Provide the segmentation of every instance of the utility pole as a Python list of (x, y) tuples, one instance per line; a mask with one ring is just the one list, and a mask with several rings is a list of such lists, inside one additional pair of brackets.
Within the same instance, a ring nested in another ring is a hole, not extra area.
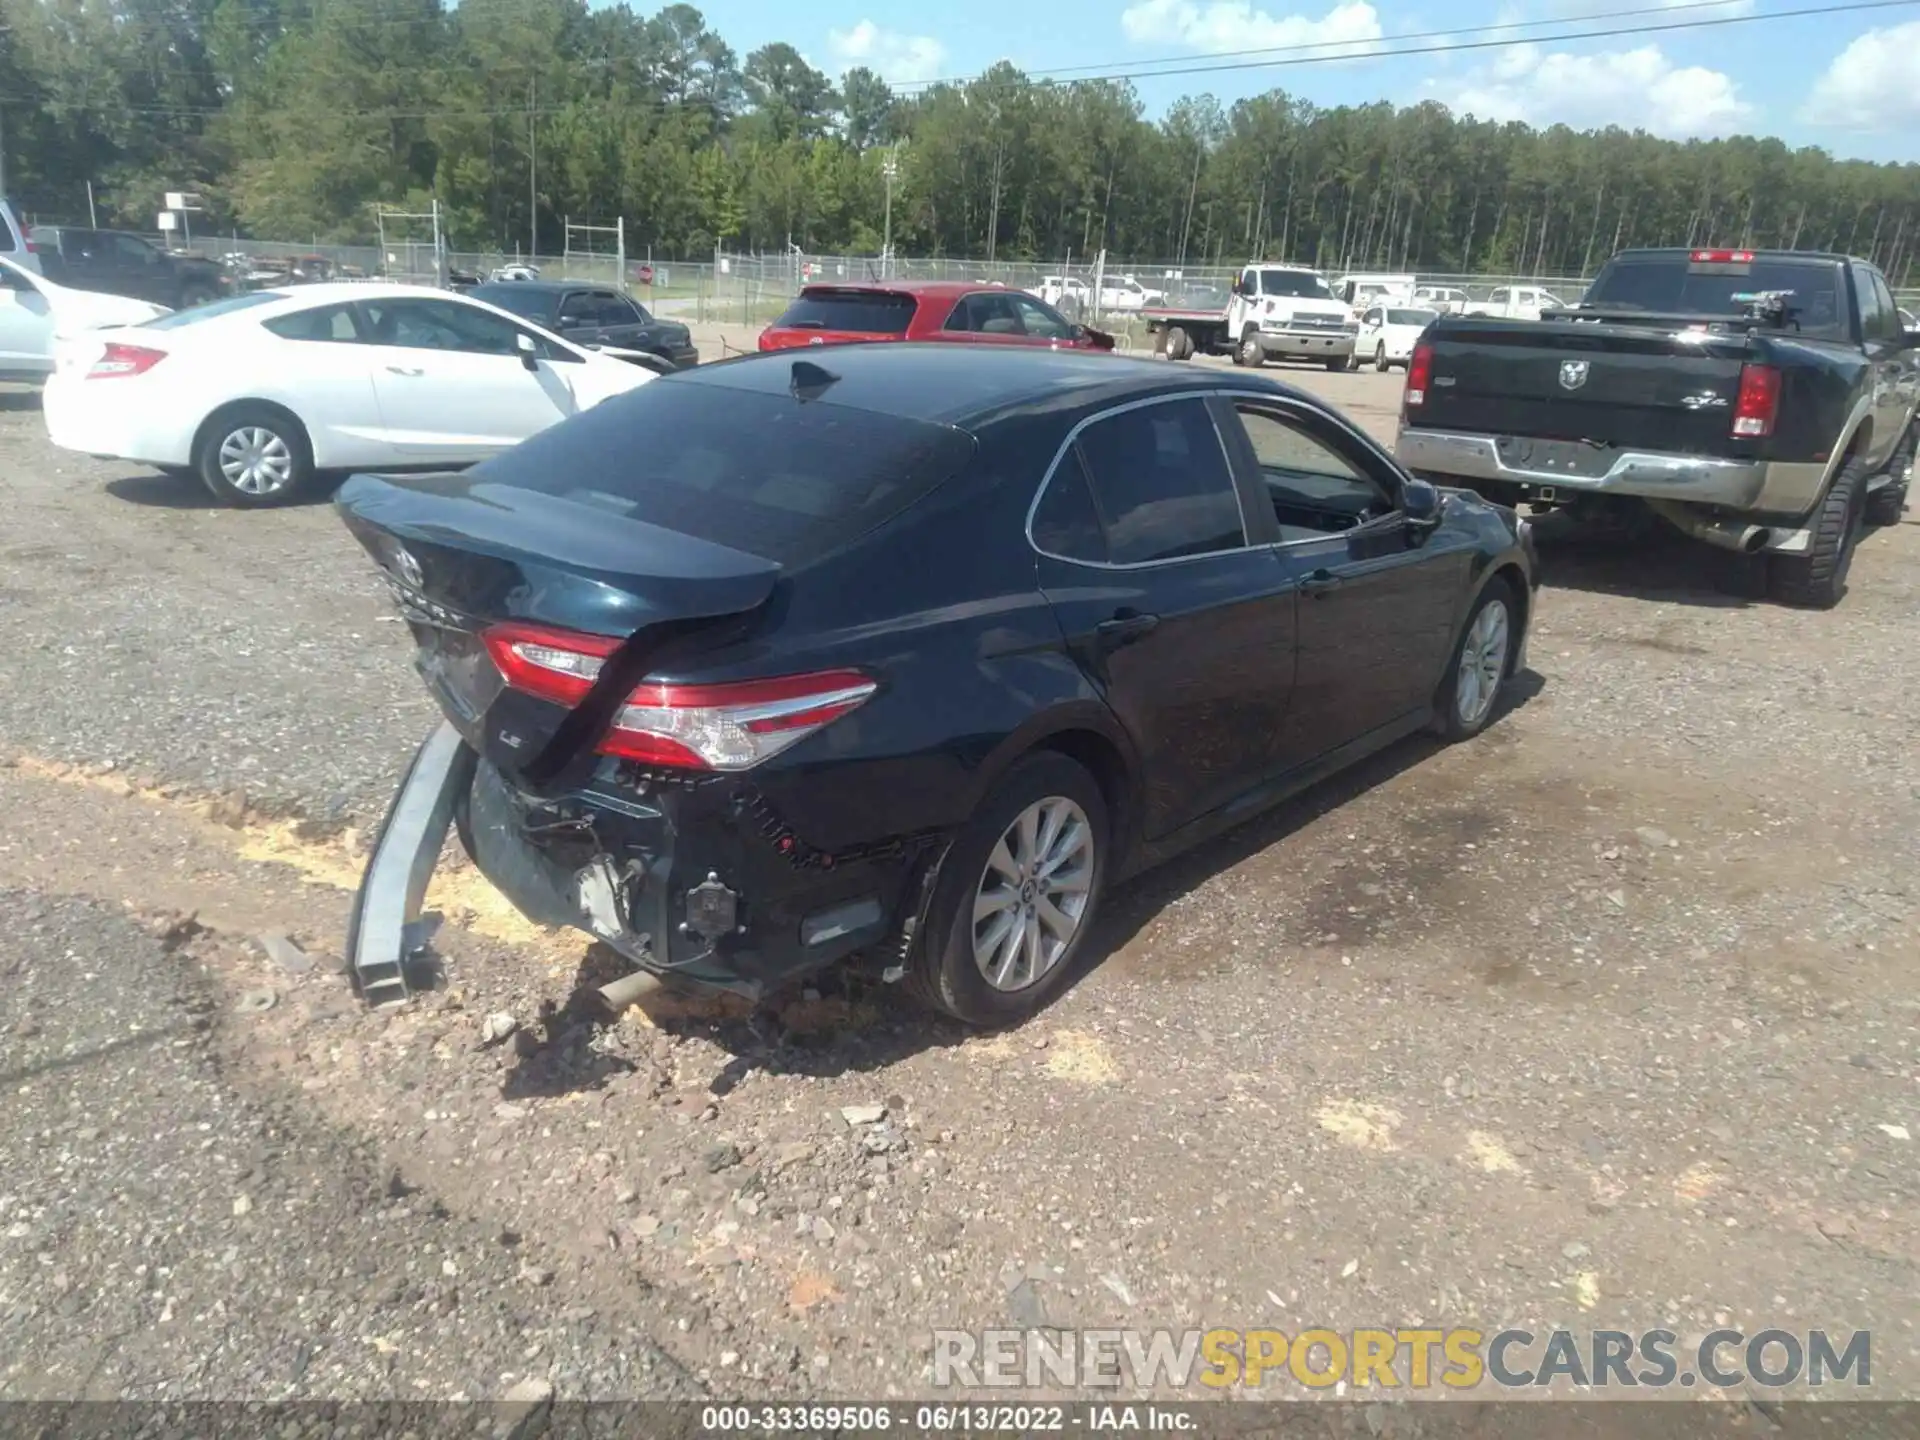
[(529, 175), (529, 198), (530, 202), (528, 263), (532, 264), (537, 253), (537, 144), (535, 126), (535, 106), (537, 77), (529, 77), (528, 115), (530, 164)]
[(885, 182), (885, 207), (883, 227), (883, 278), (890, 273), (891, 243), (891, 207), (892, 189), (898, 173), (897, 151), (898, 141), (889, 152), (882, 165), (883, 175)]

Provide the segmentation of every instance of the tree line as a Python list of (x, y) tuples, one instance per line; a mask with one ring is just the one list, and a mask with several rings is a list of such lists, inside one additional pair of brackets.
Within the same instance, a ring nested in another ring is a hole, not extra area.
[(1456, 116), (1439, 104), (1318, 106), (1278, 89), (1225, 106), (1207, 94), (1181, 100), (1154, 120), (1126, 80), (1046, 81), (1003, 64), (974, 79), (898, 92), (868, 68), (828, 77), (783, 42), (741, 56), (688, 4), (640, 15), (623, 4), (589, 10), (583, 0), (372, 0), (0, 0), (0, 102), (8, 189), (18, 208), (50, 220), (84, 220), (88, 180), (101, 223), (150, 230), (164, 190), (197, 190), (210, 212), (195, 225), (273, 240), (363, 242), (374, 238), (376, 205), (417, 212), (438, 200), (453, 247), (463, 250), (557, 249), (562, 221), (625, 222), (630, 252), (696, 259), (726, 250), (877, 253), (888, 225), (898, 253), (1054, 262), (1106, 250), (1119, 257), (1232, 265), (1254, 254), (1338, 267), (1449, 273), (1587, 274), (1621, 245), (1700, 244), (1838, 249), (1875, 258), (1898, 285), (1911, 283), (1920, 228), (1920, 166), (1845, 161), (1768, 138), (1676, 142), (1618, 129), (1584, 133)]

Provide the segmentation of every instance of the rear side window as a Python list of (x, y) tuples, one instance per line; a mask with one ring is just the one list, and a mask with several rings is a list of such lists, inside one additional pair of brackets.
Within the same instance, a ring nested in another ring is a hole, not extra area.
[(1838, 336), (1846, 330), (1846, 315), (1838, 292), (1839, 266), (1830, 262), (1759, 258), (1746, 268), (1747, 274), (1692, 273), (1686, 253), (1612, 263), (1605, 269), (1583, 301), (1588, 307), (1676, 314), (1743, 315), (1746, 308), (1732, 298), (1739, 294), (1786, 290), (1793, 292), (1788, 314), (1790, 328), (1795, 323), (1804, 331)]
[(287, 292), (264, 290), (230, 296), (143, 322), (143, 328), (159, 330), (172, 330), (224, 315), (289, 298)]
[(815, 291), (803, 293), (775, 322), (777, 328), (799, 328), (881, 335), (901, 335), (905, 333), (916, 311), (916, 300), (910, 295), (881, 292), (849, 291)]
[(1243, 517), (1223, 445), (1205, 402), (1195, 399), (1156, 404), (1119, 412), (1088, 425), (1078, 441), (1106, 533), (1111, 561), (1116, 564), (1143, 564), (1236, 549), (1246, 545)]
[(475, 479), (560, 497), (791, 566), (805, 563), (887, 522), (961, 471), (974, 454), (972, 437), (956, 429), (830, 403), (664, 379), (607, 401), (537, 435), (475, 470)]
[(263, 327), (283, 339), (317, 342), (357, 342), (359, 337), (350, 303), (305, 310), (263, 321)]
[(1060, 558), (1105, 565), (1109, 557), (1105, 533), (1091, 495), (1079, 453), (1070, 451), (1063, 459), (1036, 506), (1031, 527), (1032, 542), (1041, 551)]

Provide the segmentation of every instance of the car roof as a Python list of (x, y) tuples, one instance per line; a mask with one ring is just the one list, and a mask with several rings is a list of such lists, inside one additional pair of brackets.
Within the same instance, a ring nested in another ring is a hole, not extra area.
[(554, 294), (583, 289), (618, 291), (619, 285), (612, 282), (548, 280), (511, 280), (489, 281), (473, 287), (473, 291), (502, 291), (518, 293), (549, 293)]
[(819, 394), (823, 402), (968, 430), (980, 429), (1001, 417), (1042, 407), (1077, 411), (1159, 394), (1252, 389), (1320, 404), (1303, 390), (1244, 374), (1115, 356), (1111, 353), (1035, 347), (988, 347), (889, 341), (772, 352), (722, 361), (672, 376), (667, 383), (717, 386), (765, 394), (790, 392), (799, 366), (811, 367), (835, 377)]
[(1613, 258), (1682, 256), (1691, 254), (1695, 250), (1731, 249), (1745, 251), (1757, 257), (1772, 260), (1796, 260), (1820, 262), (1843, 263), (1854, 260), (1867, 265), (1873, 262), (1837, 252), (1788, 250), (1749, 246), (1669, 246), (1665, 247), (1633, 247), (1619, 251)]
[(922, 280), (908, 279), (896, 281), (817, 281), (804, 284), (801, 293), (830, 292), (858, 292), (882, 294), (902, 294), (931, 299), (955, 299), (977, 292), (995, 290), (1010, 290), (1014, 287), (985, 281), (977, 282)]

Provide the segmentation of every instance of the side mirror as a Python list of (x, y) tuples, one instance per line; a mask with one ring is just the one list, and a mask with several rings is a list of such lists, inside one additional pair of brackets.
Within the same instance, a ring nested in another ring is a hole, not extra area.
[(1417, 477), (1406, 482), (1402, 490), (1400, 507), (1411, 535), (1418, 544), (1438, 526), (1441, 517), (1442, 501), (1439, 491), (1431, 482)]
[(538, 350), (533, 337), (521, 332), (516, 334), (516, 348), (523, 368), (531, 372), (537, 369)]

